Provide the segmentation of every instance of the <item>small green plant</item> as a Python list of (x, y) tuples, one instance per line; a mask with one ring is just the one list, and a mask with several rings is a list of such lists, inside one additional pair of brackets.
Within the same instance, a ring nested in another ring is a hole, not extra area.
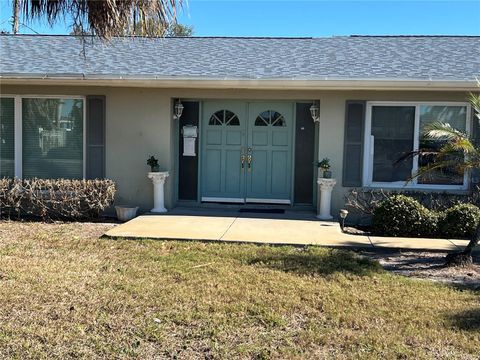
[(472, 204), (460, 204), (447, 209), (440, 217), (438, 227), (440, 235), (443, 237), (456, 238), (470, 237), (474, 234), (475, 230), (479, 223), (480, 219), (480, 208)]
[(329, 158), (325, 158), (318, 162), (318, 167), (325, 171), (327, 171), (329, 170), (331, 166), (330, 167), (330, 162)]
[(420, 237), (431, 236), (435, 234), (437, 226), (438, 217), (436, 213), (429, 210), (422, 205), (416, 200), (410, 197), (402, 195), (393, 195), (380, 203), (374, 212), (373, 221), (374, 232), (379, 235), (392, 236), (407, 236)]
[(154, 156), (150, 156), (147, 160), (147, 166), (148, 164), (151, 168), (151, 171), (154, 172), (159, 171), (159, 167), (158, 158), (157, 160)]

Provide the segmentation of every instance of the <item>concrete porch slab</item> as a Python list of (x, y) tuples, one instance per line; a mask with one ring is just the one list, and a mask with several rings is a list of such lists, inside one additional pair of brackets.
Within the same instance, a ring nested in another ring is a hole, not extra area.
[(466, 246), (467, 240), (380, 237), (361, 235), (353, 235), (342, 233), (338, 223), (308, 220), (252, 218), (227, 216), (171, 215), (142, 215), (126, 223), (117, 226), (106, 232), (105, 236), (115, 238), (192, 240), (201, 240), (291, 245), (309, 245), (366, 248), (445, 251), (459, 250)]
[(371, 244), (367, 236), (361, 236), (345, 234), (341, 232), (339, 224), (335, 222), (309, 221), (301, 220), (268, 219), (246, 218), (238, 218), (222, 238), (221, 240), (230, 241), (240, 241), (260, 243), (279, 244), (306, 245), (343, 246), (371, 247)]
[(213, 240), (218, 240), (223, 236), (230, 226), (236, 219), (232, 217), (212, 217), (196, 216), (144, 215), (136, 218), (128, 222), (115, 227), (109, 230), (105, 235), (111, 237), (140, 238), (165, 239)]
[(348, 235), (341, 232), (338, 223), (309, 220), (297, 220), (206, 216), (172, 215), (142, 215), (126, 223), (117, 226), (107, 231), (106, 236), (117, 238), (141, 238), (164, 239), (193, 240), (207, 240), (277, 244), (304, 245), (347, 246), (372, 247), (367, 236)]

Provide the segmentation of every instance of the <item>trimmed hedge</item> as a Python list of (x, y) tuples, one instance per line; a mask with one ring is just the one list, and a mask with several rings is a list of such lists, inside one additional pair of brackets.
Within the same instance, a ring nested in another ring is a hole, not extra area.
[(426, 237), (436, 237), (463, 238), (472, 236), (480, 221), (480, 208), (472, 204), (459, 204), (449, 208), (443, 212), (437, 212), (429, 210), (412, 197), (401, 195), (393, 195), (382, 201), (375, 209), (373, 217), (373, 232), (378, 235), (391, 236)]
[(437, 216), (432, 212), (423, 206), (416, 200), (410, 197), (403, 195), (393, 195), (380, 203), (380, 205), (375, 209), (373, 219), (374, 232), (380, 235), (395, 236), (408, 236), (410, 237), (429, 236), (433, 235), (431, 230), (436, 228), (437, 222)]
[(44, 220), (86, 220), (99, 217), (100, 213), (113, 203), (116, 190), (115, 183), (110, 180), (77, 180), (55, 179), (31, 179), (25, 180), (5, 178), (0, 180), (0, 206), (1, 216), (15, 217), (19, 218), (27, 216), (40, 218)]
[(461, 237), (472, 237), (480, 220), (480, 209), (476, 206), (472, 204), (460, 204), (447, 209), (440, 217), (438, 228), (439, 234), (450, 238)]

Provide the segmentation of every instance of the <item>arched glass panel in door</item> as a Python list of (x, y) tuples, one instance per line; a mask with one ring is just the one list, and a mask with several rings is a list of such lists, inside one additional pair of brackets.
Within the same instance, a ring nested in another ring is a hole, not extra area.
[(239, 119), (237, 115), (231, 111), (227, 110), (223, 109), (225, 110), (220, 110), (215, 112), (210, 118), (209, 121), (209, 125), (214, 125), (222, 126), (220, 125), (233, 126), (240, 126), (240, 124)]
[(264, 111), (258, 115), (255, 121), (254, 125), (257, 126), (269, 126), (282, 127), (286, 127), (286, 122), (283, 116), (283, 115), (276, 111), (272, 110), (266, 110), (268, 111)]

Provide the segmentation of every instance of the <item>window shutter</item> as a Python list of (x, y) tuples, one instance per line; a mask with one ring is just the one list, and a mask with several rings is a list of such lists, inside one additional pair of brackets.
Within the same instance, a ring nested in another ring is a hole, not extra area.
[(362, 186), (363, 158), (365, 118), (366, 101), (358, 101), (348, 100), (346, 103), (344, 141), (343, 175), (342, 185), (345, 187), (355, 187)]
[(86, 111), (86, 179), (97, 179), (105, 178), (105, 133), (106, 111), (106, 101), (105, 96), (87, 96), (86, 100), (87, 104)]
[(14, 153), (15, 136), (14, 131), (14, 120), (15, 116), (14, 105), (14, 98), (0, 98), (0, 178), (9, 177), (13, 178), (15, 174)]

